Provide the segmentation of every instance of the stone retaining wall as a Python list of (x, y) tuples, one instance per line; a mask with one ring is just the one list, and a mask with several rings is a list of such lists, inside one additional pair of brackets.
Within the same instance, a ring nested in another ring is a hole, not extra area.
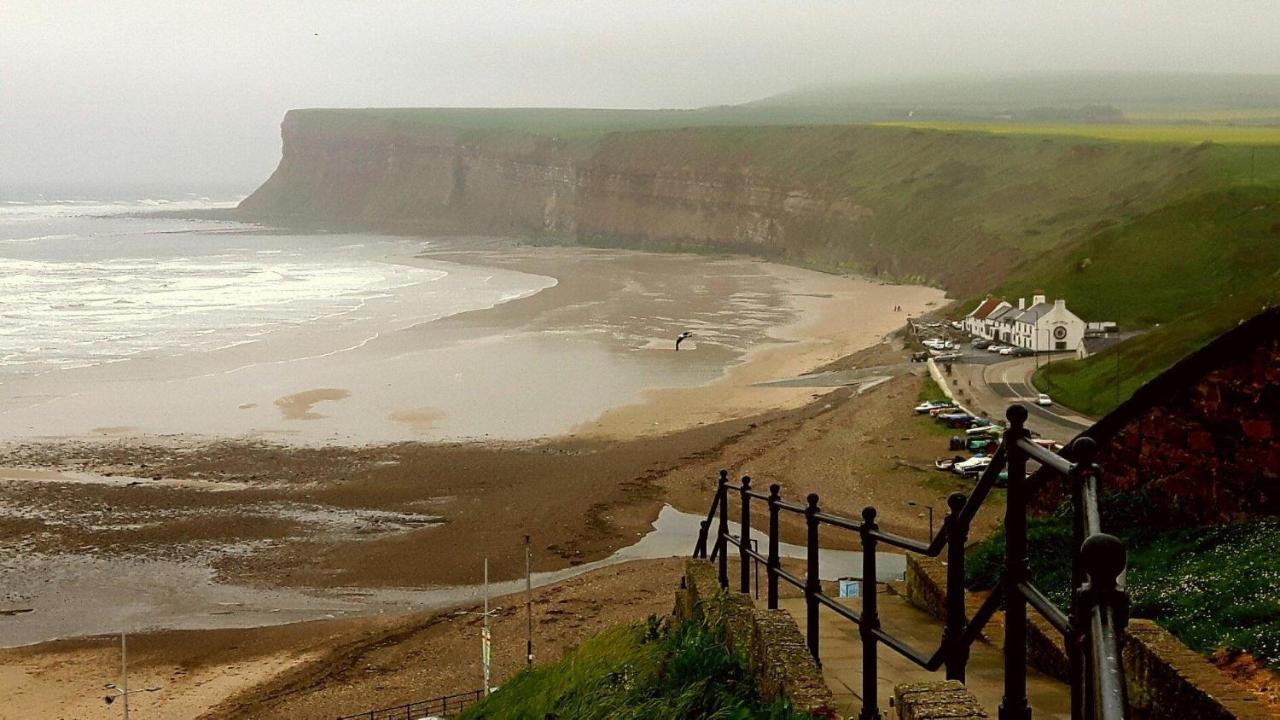
[(724, 621), (727, 645), (747, 659), (748, 668), (756, 677), (764, 700), (772, 700), (780, 696), (789, 697), (795, 708), (821, 718), (838, 718), (835, 702), (808, 650), (806, 643), (796, 623), (787, 611), (758, 609), (748, 595), (737, 593), (721, 593), (715, 568), (708, 561), (691, 559), (686, 561), (684, 587), (677, 592), (674, 615), (681, 619), (706, 618), (717, 619), (715, 613)]
[[(1255, 696), (1235, 684), (1207, 660), (1190, 649), (1150, 620), (1136, 619), (1131, 621), (1127, 630), (1123, 652), (1129, 700), (1134, 720), (1231, 720), (1260, 720), (1271, 717)], [(907, 600), (938, 618), (945, 618), (945, 566), (935, 559), (914, 555), (907, 555)], [(1028, 662), (1043, 672), (1066, 680), (1068, 666), (1063, 641), (1056, 631), (1034, 612), (1030, 611), (1028, 629)], [(1003, 644), (1002, 614), (997, 613), (983, 636), (998, 645)], [(971, 617), (978, 603), (972, 598), (966, 603)]]
[(920, 683), (910, 683), (900, 684), (895, 687), (894, 706), (899, 720), (983, 720), (990, 716), (981, 708), (976, 699), (960, 682), (951, 680)]

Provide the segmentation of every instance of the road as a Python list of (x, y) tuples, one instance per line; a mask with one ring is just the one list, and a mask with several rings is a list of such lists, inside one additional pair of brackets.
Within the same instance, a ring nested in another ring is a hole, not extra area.
[(1038, 392), (1031, 383), (1031, 377), (1043, 359), (1031, 358), (1002, 359), (986, 357), (979, 351), (975, 354), (968, 354), (959, 362), (952, 364), (952, 374), (946, 377), (951, 390), (962, 402), (981, 414), (994, 418), (1003, 418), (1009, 405), (1018, 401), (1029, 409), (1029, 427), (1043, 436), (1064, 444), (1092, 425), (1093, 420), (1057, 405), (1042, 407), (1035, 403)]

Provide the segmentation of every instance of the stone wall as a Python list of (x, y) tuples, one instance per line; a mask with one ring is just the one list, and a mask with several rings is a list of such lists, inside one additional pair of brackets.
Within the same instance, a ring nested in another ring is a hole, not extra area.
[[(1123, 651), (1129, 700), (1134, 720), (1226, 720), (1259, 720), (1270, 717), (1256, 697), (1234, 683), (1206, 659), (1191, 650), (1151, 620), (1136, 619), (1131, 621), (1126, 633)], [(906, 580), (908, 601), (939, 618), (945, 618), (945, 566), (935, 559), (908, 555)], [(1028, 636), (1028, 663), (1041, 671), (1064, 680), (1069, 676), (1066, 652), (1061, 636), (1033, 611), (1029, 611)], [(1003, 644), (1003, 617), (997, 612), (983, 636), (998, 645)], [(966, 603), (970, 617), (979, 603), (975, 597)]]
[[(1098, 461), (1105, 489), (1141, 492), (1154, 506), (1197, 523), (1233, 522), (1251, 516), (1280, 514), (1280, 309), (1266, 310), (1182, 361), (1143, 388), (1085, 433), (1099, 443)], [(1055, 481), (1035, 500), (1040, 509), (1052, 509), (1066, 498), (1061, 483)]]
[(1251, 693), (1235, 684), (1207, 660), (1192, 651), (1153, 621), (1139, 619), (1131, 621), (1126, 636), (1124, 660), (1129, 700), (1135, 720), (1170, 718), (1195, 718), (1199, 720), (1260, 720), (1273, 717)]
[(750, 670), (756, 677), (765, 701), (782, 696), (788, 697), (796, 708), (821, 718), (837, 718), (834, 699), (810, 653), (798, 627), (787, 611), (756, 608), (749, 595), (737, 593), (721, 593), (715, 568), (708, 561), (691, 559), (686, 562), (684, 585), (677, 593), (674, 614), (682, 619), (702, 618), (723, 619), (726, 632), (726, 641), (730, 648), (746, 659)]
[(973, 695), (958, 681), (948, 680), (922, 683), (912, 683), (900, 684), (895, 687), (894, 706), (899, 720), (979, 720), (990, 717), (980, 706)]

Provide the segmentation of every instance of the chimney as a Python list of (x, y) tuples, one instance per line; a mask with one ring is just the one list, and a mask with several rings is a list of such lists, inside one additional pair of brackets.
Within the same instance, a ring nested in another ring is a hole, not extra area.
[(1065, 303), (1065, 299), (1059, 299), (1055, 300), (1055, 308), (1059, 310), (1065, 310), (1066, 308)]
[(1018, 309), (1021, 310), (1025, 310), (1026, 308), (1025, 302), (1025, 298), (1019, 298), (1018, 303)]
[(1033, 297), (1032, 301), (1033, 305), (1045, 304), (1046, 300), (1046, 296), (1043, 294), (1043, 291), (1038, 291)]

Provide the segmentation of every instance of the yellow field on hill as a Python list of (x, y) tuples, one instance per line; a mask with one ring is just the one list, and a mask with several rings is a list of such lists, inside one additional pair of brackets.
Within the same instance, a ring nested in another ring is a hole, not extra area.
[(1066, 123), (962, 122), (928, 121), (879, 123), (879, 125), (905, 127), (946, 132), (979, 133), (1007, 135), (1073, 136), (1116, 141), (1189, 144), (1208, 142), (1242, 145), (1280, 145), (1280, 127), (1217, 125), (1106, 124)]

